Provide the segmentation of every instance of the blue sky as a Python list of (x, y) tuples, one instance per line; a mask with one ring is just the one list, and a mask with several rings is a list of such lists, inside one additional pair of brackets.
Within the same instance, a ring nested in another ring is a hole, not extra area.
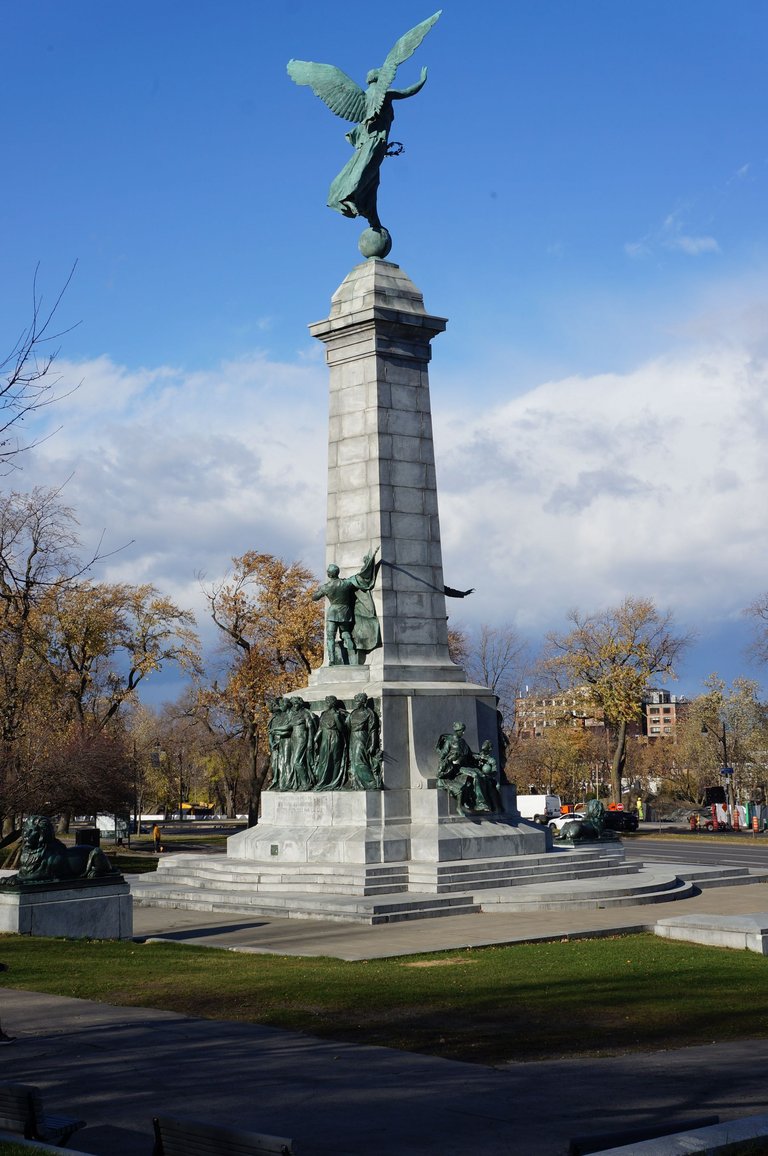
[[(765, 58), (768, 6), (761, 0), (534, 0), (509, 3), (451, 3), (397, 81), (412, 84), (425, 63), (430, 79), (416, 99), (399, 104), (393, 135), (407, 150), (385, 164), (378, 207), (395, 240), (392, 254), (450, 326), (434, 343), (431, 373), (446, 581), (478, 590), (460, 609), (465, 623), (512, 622), (533, 639), (562, 624), (568, 608), (597, 609), (631, 594), (649, 595), (699, 636), (675, 689), (695, 694), (708, 673), (758, 675), (741, 654), (749, 633), (741, 609), (765, 589), (768, 347), (768, 143)], [(61, 430), (29, 457), (10, 483), (21, 489), (70, 477), (66, 498), (79, 510), (85, 540), (135, 541), (104, 568), (105, 577), (154, 582), (186, 604), (201, 609), (198, 574), (220, 577), (232, 555), (253, 547), (323, 565), (325, 368), (305, 326), (326, 315), (331, 294), (357, 260), (358, 225), (325, 208), (328, 185), (347, 158), (346, 125), (284, 72), (289, 57), (335, 63), (360, 82), (403, 32), (431, 12), (400, 1), (349, 9), (330, 2), (8, 0), (2, 80), (6, 174), (0, 206), (0, 336), (8, 348), (28, 316), (33, 270), (49, 299), (78, 260), (61, 322), (81, 322), (62, 342), (61, 369), (82, 387), (44, 420)]]

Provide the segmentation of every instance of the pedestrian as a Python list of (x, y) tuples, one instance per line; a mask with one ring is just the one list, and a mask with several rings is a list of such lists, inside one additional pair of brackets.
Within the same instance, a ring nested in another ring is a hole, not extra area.
[(636, 807), (638, 820), (642, 821), (644, 818), (644, 811), (642, 798), (638, 796), (636, 803)]
[(161, 828), (155, 823), (152, 830), (152, 835), (155, 852), (158, 853), (162, 850), (161, 843)]

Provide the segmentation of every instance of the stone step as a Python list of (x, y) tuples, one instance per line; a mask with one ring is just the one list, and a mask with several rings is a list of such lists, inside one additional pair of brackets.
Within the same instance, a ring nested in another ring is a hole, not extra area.
[(665, 866), (643, 866), (637, 885), (629, 885), (614, 875), (593, 883), (585, 879), (565, 887), (559, 883), (548, 882), (526, 888), (516, 888), (511, 891), (500, 891), (492, 897), (483, 894), (481, 902), (484, 911), (507, 911), (591, 909), (665, 902), (688, 897), (710, 887), (744, 885), (766, 881), (768, 872), (744, 867), (709, 867), (682, 864)]
[(169, 886), (174, 884), (236, 893), (267, 889), (271, 891), (359, 894), (365, 896), (401, 893), (409, 889), (429, 893), (446, 894), (520, 886), (552, 880), (599, 877), (609, 871), (612, 875), (637, 873), (638, 865), (625, 863), (615, 856), (532, 856), (525, 865), (508, 859), (437, 864), (395, 864), (382, 866), (297, 864), (289, 868), (284, 864), (273, 867), (254, 861), (181, 854), (161, 860), (162, 868), (155, 877)]
[(208, 876), (226, 878), (246, 878), (268, 874), (279, 874), (292, 875), (299, 871), (308, 871), (320, 878), (334, 879), (342, 872), (384, 880), (402, 875), (408, 869), (404, 863), (382, 864), (340, 863), (290, 863), (231, 858), (225, 855), (199, 855), (182, 853), (166, 855), (158, 861), (157, 876), (175, 875), (180, 871), (191, 868), (203, 870)]
[(541, 892), (522, 897), (517, 890), (512, 894), (504, 893), (491, 899), (484, 894), (481, 900), (481, 909), (487, 913), (541, 911), (589, 910), (670, 902), (679, 899), (688, 898), (698, 893), (698, 889), (694, 884), (676, 878), (671, 880), (662, 880), (658, 887), (643, 885), (634, 890), (625, 890), (610, 893), (605, 887), (596, 887), (590, 892), (586, 889), (581, 893), (572, 892), (569, 896)]
[[(538, 871), (521, 874), (513, 870), (502, 870), (480, 874), (469, 871), (465, 873), (450, 874), (441, 872), (437, 874), (412, 870), (410, 874), (411, 885), (419, 888), (430, 889), (436, 886), (439, 893), (503, 887), (517, 888), (534, 883), (589, 878), (603, 878), (606, 874), (606, 867), (603, 863), (569, 868), (560, 866)], [(611, 875), (636, 875), (639, 869), (637, 865), (629, 864), (621, 864), (610, 867)]]
[[(225, 878), (229, 881), (282, 876), (290, 878), (306, 874), (333, 881), (344, 874), (384, 881), (421, 871), (451, 875), (458, 879), (463, 875), (471, 875), (477, 879), (503, 871), (513, 877), (552, 872), (559, 873), (566, 865), (568, 870), (578, 872), (596, 866), (614, 870), (625, 861), (622, 853), (607, 854), (551, 854), (541, 856), (495, 857), (471, 860), (457, 860), (423, 864), (416, 861), (378, 864), (312, 862), (276, 863), (209, 855), (203, 856), (184, 853), (168, 855), (159, 861), (157, 872), (159, 878), (178, 874), (180, 870), (190, 868), (203, 871), (207, 877)], [(634, 865), (627, 869), (636, 870), (638, 866)]]
[[(461, 891), (436, 894), (426, 889), (363, 895), (358, 886), (346, 893), (330, 888), (334, 871), (316, 871), (319, 881), (310, 890), (291, 885), (278, 890), (250, 885), (235, 888), (217, 875), (226, 874), (226, 860), (224, 856), (206, 879), (204, 871), (187, 883), (175, 881), (172, 870), (129, 877), (136, 906), (151, 906), (286, 918), (290, 916), (313, 919), (374, 924), (468, 913), (595, 909), (671, 902), (698, 893), (705, 887), (764, 882), (768, 877), (768, 871), (737, 867), (728, 868), (691, 865), (637, 865), (637, 870), (624, 870), (625, 865), (603, 857), (601, 863), (584, 854), (567, 859), (553, 856), (547, 863), (560, 868), (557, 874), (529, 874), (529, 883), (505, 883), (496, 888), (480, 885)], [(466, 871), (478, 864), (439, 864), (440, 869)], [(403, 864), (387, 866), (390, 873), (402, 871)], [(179, 855), (174, 869), (181, 873), (183, 857)], [(188, 864), (207, 857), (186, 856)], [(261, 865), (246, 863), (251, 871)], [(483, 864), (483, 869), (492, 870), (493, 864)], [(494, 864), (497, 871), (507, 860)], [(493, 877), (486, 873), (483, 884)]]
[(408, 892), (408, 879), (391, 879), (387, 882), (366, 882), (364, 878), (336, 876), (331, 886), (327, 878), (313, 875), (286, 877), (262, 873), (246, 878), (209, 877), (202, 872), (180, 871), (163, 876), (163, 886), (168, 888), (178, 886), (208, 890), (226, 895), (248, 895), (263, 889), (289, 894), (303, 891), (321, 894), (333, 893), (349, 895), (388, 895)]
[(153, 887), (180, 885), (213, 889), (236, 893), (264, 890), (309, 891), (367, 895), (400, 893), (408, 890), (408, 873), (406, 864), (382, 865), (348, 864), (274, 864), (228, 858), (179, 854), (164, 858), (154, 878)]
[(138, 876), (133, 889), (136, 902), (159, 905), (164, 895), (174, 901), (191, 903), (196, 893), (207, 909), (245, 903), (250, 910), (262, 894), (269, 893), (271, 907), (278, 896), (298, 902), (300, 896), (314, 896), (319, 903), (336, 896), (345, 901), (353, 897), (368, 899), (413, 895), (472, 898), (472, 903), (477, 907), (479, 893), (556, 883), (637, 873), (638, 865), (626, 863), (620, 844), (540, 853), (534, 855), (436, 863), (349, 864), (345, 863), (272, 863), (223, 855), (169, 854), (161, 859), (155, 876)]
[(675, 871), (679, 875), (687, 880), (695, 883), (701, 889), (723, 886), (730, 886), (768, 881), (768, 870), (735, 865), (708, 867), (699, 865), (677, 864), (665, 864), (666, 869)]
[(471, 895), (443, 897), (415, 894), (406, 897), (366, 898), (361, 896), (319, 895), (311, 893), (288, 895), (263, 892), (249, 896), (229, 897), (218, 891), (197, 888), (163, 887), (157, 895), (151, 896), (148, 888), (135, 894), (134, 901), (137, 907), (147, 906), (224, 913), (272, 916), (282, 918), (292, 915), (310, 919), (378, 924), (479, 912), (480, 908)]

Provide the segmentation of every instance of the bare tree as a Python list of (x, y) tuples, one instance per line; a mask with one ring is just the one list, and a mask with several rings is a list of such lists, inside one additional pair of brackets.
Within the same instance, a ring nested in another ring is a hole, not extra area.
[(24, 328), (10, 351), (0, 362), (0, 467), (11, 467), (17, 455), (37, 444), (35, 439), (25, 442), (19, 440), (18, 427), (28, 416), (68, 395), (72, 390), (60, 391), (61, 378), (54, 372), (53, 367), (60, 351), (56, 343), (65, 334), (71, 331), (74, 325), (58, 331), (55, 326), (56, 313), (75, 272), (76, 262), (65, 281), (64, 285), (50, 308), (45, 308), (37, 284), (38, 267), (33, 278), (32, 315), (29, 324)]
[[(122, 705), (131, 701), (139, 681), (169, 661), (188, 669), (196, 669), (196, 643), (191, 616), (151, 587), (101, 584), (85, 580), (85, 573), (104, 555), (97, 552), (84, 561), (80, 555), (75, 512), (62, 503), (59, 490), (39, 488), (27, 494), (14, 492), (0, 497), (0, 818), (6, 823), (33, 804), (55, 810), (82, 795), (82, 786), (94, 776), (85, 775), (76, 785), (78, 769), (95, 768), (102, 757), (123, 792), (131, 768), (123, 738), (120, 716)], [(59, 752), (70, 751), (70, 769), (65, 776)]]
[(475, 680), (490, 688), (498, 698), (501, 711), (506, 721), (511, 723), (514, 712), (514, 703), (526, 669), (529, 664), (529, 645), (510, 623), (499, 626), (483, 625), (471, 649), (469, 663), (469, 672)]
[(467, 668), (470, 658), (470, 640), (466, 631), (460, 627), (452, 626), (448, 626), (448, 650), (451, 661), (465, 669)]
[(753, 660), (760, 664), (768, 664), (768, 593), (763, 593), (757, 598), (744, 610), (744, 614), (752, 618), (754, 622), (755, 636), (747, 652)]

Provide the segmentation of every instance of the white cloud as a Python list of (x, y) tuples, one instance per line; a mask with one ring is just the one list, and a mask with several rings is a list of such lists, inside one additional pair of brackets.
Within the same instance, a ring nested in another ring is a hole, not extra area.
[(567, 608), (597, 609), (630, 594), (647, 594), (689, 623), (721, 619), (739, 610), (767, 585), (764, 562), (768, 528), (766, 437), (768, 430), (768, 367), (745, 348), (696, 349), (646, 363), (630, 373), (571, 378), (547, 383), (484, 414), (435, 414), (437, 446), (450, 447), (440, 460), (441, 509), (447, 582), (477, 586), (476, 603), (462, 608), (483, 620), (513, 620), (535, 630), (560, 622)]
[(105, 529), (104, 549), (124, 548), (104, 561), (98, 573), (108, 580), (151, 581), (180, 602), (201, 612), (204, 604), (195, 575), (203, 571), (211, 581), (225, 572), (232, 556), (254, 547), (292, 558), (302, 556), (316, 566), (322, 562), (325, 507), (325, 376), (321, 366), (280, 364), (256, 355), (204, 372), (186, 372), (168, 367), (131, 371), (103, 357), (81, 365), (58, 363), (64, 380), (83, 381), (81, 388), (47, 415), (54, 430), (57, 422), (63, 427), (24, 459), (24, 470), (12, 479), (16, 489), (38, 484), (57, 485), (70, 476), (63, 499), (77, 510), (86, 546), (93, 546)]
[(626, 242), (623, 247), (626, 254), (633, 259), (639, 259), (644, 258), (650, 255), (652, 250), (646, 241), (643, 240), (634, 242)]
[(639, 240), (625, 243), (624, 250), (631, 259), (641, 259), (651, 255), (660, 248), (681, 252), (689, 256), (698, 256), (705, 253), (720, 253), (720, 247), (715, 237), (707, 234), (692, 234), (687, 230), (683, 217), (683, 209), (678, 209), (668, 215), (658, 228), (651, 230)]
[(720, 248), (715, 238), (707, 235), (699, 236), (693, 236), (679, 233), (668, 238), (665, 243), (668, 248), (677, 249), (691, 256), (696, 256), (702, 253), (713, 252), (720, 252)]
[[(568, 608), (596, 609), (632, 594), (649, 595), (686, 625), (727, 621), (768, 585), (764, 561), (768, 530), (768, 454), (768, 361), (759, 355), (768, 335), (765, 312), (760, 330), (754, 313), (737, 340), (695, 345), (640, 365), (630, 372), (571, 377), (544, 382), (510, 399), (503, 379), (484, 383), (484, 394), (509, 399), (476, 411), (435, 404), (434, 418), (446, 582), (459, 588), (474, 586), (478, 592), (456, 612), (474, 621), (514, 621), (530, 632), (561, 625)], [(53, 413), (64, 429), (26, 458), (24, 472), (13, 477), (16, 488), (59, 483), (71, 474), (64, 498), (77, 510), (88, 545), (106, 528), (106, 548), (134, 542), (106, 561), (100, 573), (112, 580), (152, 581), (183, 605), (195, 608), (211, 637), (197, 575), (214, 580), (225, 571), (232, 556), (254, 547), (303, 561), (318, 572), (323, 562), (327, 375), (321, 364), (298, 356), (295, 364), (277, 363), (257, 354), (204, 372), (161, 367), (132, 371), (104, 359), (60, 368), (84, 387)]]

